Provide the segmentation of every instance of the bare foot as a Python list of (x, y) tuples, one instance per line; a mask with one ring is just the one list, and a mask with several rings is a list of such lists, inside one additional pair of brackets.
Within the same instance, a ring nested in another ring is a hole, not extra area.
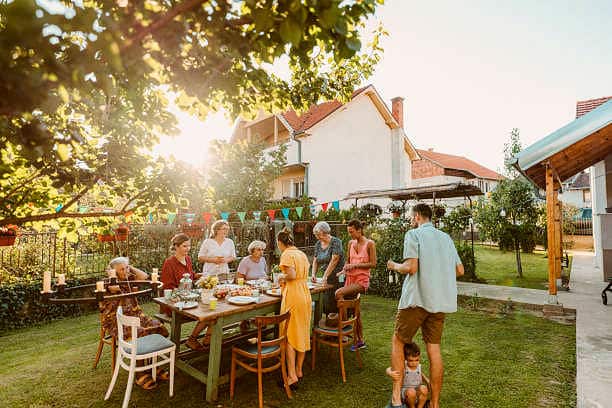
[(297, 378), (300, 379), (303, 377), (303, 372), (301, 371), (297, 371)]
[(288, 377), (287, 382), (288, 380), (288, 385), (290, 385), (294, 384), (298, 382), (299, 378), (297, 376), (295, 377)]

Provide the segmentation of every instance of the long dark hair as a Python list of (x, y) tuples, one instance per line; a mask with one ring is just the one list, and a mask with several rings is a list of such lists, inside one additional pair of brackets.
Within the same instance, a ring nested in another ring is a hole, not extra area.
[(287, 228), (286, 227), (278, 233), (276, 237), (278, 241), (282, 243), (286, 246), (293, 246), (295, 245), (293, 236), (292, 235), (291, 231)]

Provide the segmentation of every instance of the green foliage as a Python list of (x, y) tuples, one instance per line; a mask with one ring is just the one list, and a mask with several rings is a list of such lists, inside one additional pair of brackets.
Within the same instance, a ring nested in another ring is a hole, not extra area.
[(476, 274), (476, 265), (477, 263), (474, 252), (473, 254), (472, 249), (471, 243), (466, 242), (462, 243), (456, 243), (456, 249), (464, 267), (464, 276), (459, 279), (467, 281), (480, 281)]
[[(232, 116), (252, 116), (261, 109), (270, 112), (293, 108), (301, 112), (320, 100), (348, 99), (355, 87), (371, 74), (381, 55), (380, 37), (386, 34), (379, 26), (367, 48), (360, 45), (359, 30), (381, 1), (337, 2), (251, 1), (184, 4), (180, 2), (129, 2), (122, 8), (116, 1), (86, 2), (20, 0), (2, 3), (0, 12), (0, 68), (0, 225), (53, 220), (51, 227), (62, 227), (73, 240), (77, 230), (96, 227), (105, 221), (84, 223), (77, 210), (84, 201), (103, 207), (123, 203), (113, 215), (135, 209), (137, 216), (145, 216), (152, 207), (162, 210), (188, 205), (183, 195), (202, 198), (201, 181), (195, 169), (187, 169), (170, 160), (153, 157), (149, 152), (162, 134), (176, 134), (176, 120), (168, 110), (171, 94), (179, 108), (204, 119), (209, 112), (225, 108)], [(285, 57), (292, 75), (288, 81), (270, 73), (266, 68)]]
[(383, 219), (377, 224), (366, 229), (366, 235), (375, 241), (377, 252), (377, 267), (371, 272), (370, 289), (372, 292), (385, 297), (399, 298), (404, 277), (399, 275), (397, 279), (393, 283), (389, 283), (389, 277), (386, 264), (389, 259), (399, 261), (403, 260), (404, 235), (410, 228), (410, 221), (404, 218), (396, 218), (392, 219)]
[(340, 209), (339, 211), (334, 208), (330, 206), (326, 211), (320, 211), (317, 215), (317, 220), (322, 221), (328, 221), (333, 222), (346, 223), (357, 216), (358, 212), (354, 206), (348, 209)]
[(285, 156), (286, 146), (282, 145), (267, 155), (263, 150), (263, 145), (244, 141), (233, 143), (218, 140), (211, 144), (211, 166), (209, 170), (209, 181), (212, 199), (216, 209), (220, 211), (244, 211), (261, 210), (262, 203), (266, 201), (272, 194), (273, 182), (281, 173), (286, 161)]
[(356, 217), (367, 225), (373, 225), (378, 219), (382, 215), (383, 211), (379, 205), (371, 203), (367, 203), (359, 208), (357, 212)]
[(463, 232), (469, 227), (470, 223), (470, 219), (472, 216), (472, 212), (470, 208), (465, 206), (458, 206), (452, 211), (441, 218), (443, 225), (442, 230), (446, 232), (455, 239), (460, 240)]
[(520, 139), (520, 132), (518, 128), (513, 128), (510, 133), (510, 138), (509, 142), (505, 143), (503, 148), (504, 154), (504, 162), (505, 164), (504, 169), (504, 173), (506, 177), (513, 179), (519, 177), (520, 173), (512, 166), (513, 161), (513, 157), (521, 151), (522, 147)]

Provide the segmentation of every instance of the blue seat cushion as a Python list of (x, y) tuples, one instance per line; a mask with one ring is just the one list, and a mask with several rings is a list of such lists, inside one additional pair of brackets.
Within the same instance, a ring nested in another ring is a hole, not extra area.
[[(325, 327), (320, 326), (315, 329), (320, 333), (332, 335), (337, 335), (338, 331), (338, 329), (325, 326)], [(343, 328), (343, 333), (347, 333), (352, 331), (352, 325), (348, 325)]]
[[(172, 347), (174, 343), (168, 339), (158, 334), (151, 334), (137, 339), (137, 355), (142, 355), (151, 353)], [(125, 353), (131, 353), (131, 348), (124, 347)]]
[[(253, 344), (255, 345), (247, 345), (239, 347), (239, 348), (248, 353), (253, 354), (257, 354), (258, 352), (257, 344)], [(262, 355), (269, 354), (278, 351), (280, 348), (279, 344), (275, 346), (272, 346), (262, 347)]]

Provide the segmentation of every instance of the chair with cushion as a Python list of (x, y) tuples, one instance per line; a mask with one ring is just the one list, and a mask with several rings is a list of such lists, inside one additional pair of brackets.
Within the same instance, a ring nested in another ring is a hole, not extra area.
[[(158, 334), (153, 334), (137, 338), (137, 329), (141, 323), (138, 317), (125, 316), (121, 307), (119, 307), (116, 314), (118, 330), (118, 347), (119, 359), (115, 366), (111, 382), (105, 396), (105, 400), (109, 399), (115, 384), (121, 367), (129, 372), (127, 385), (122, 408), (127, 408), (129, 401), (134, 380), (135, 373), (150, 370), (155, 381), (158, 367), (169, 363), (169, 396), (173, 397), (175, 351), (176, 347), (174, 343), (166, 338)], [(123, 327), (128, 325), (131, 329), (131, 334), (130, 339), (124, 339), (123, 334)], [(137, 361), (143, 361), (143, 365), (137, 366)]]
[[(313, 371), (315, 368), (316, 354), (321, 343), (338, 349), (343, 382), (346, 382), (346, 377), (344, 361), (344, 348), (352, 344), (356, 344), (355, 327), (355, 323), (360, 317), (360, 294), (354, 300), (340, 300), (337, 302), (339, 313), (338, 323), (337, 327), (331, 327), (320, 324), (313, 331), (311, 364)], [(358, 347), (355, 351), (360, 369), (363, 365)]]
[[(277, 325), (289, 319), (290, 311), (281, 315), (271, 316), (259, 316), (254, 319), (257, 327), (257, 343), (248, 345), (233, 347), (232, 351), (230, 381), (230, 400), (234, 397), (237, 364), (250, 372), (257, 373), (258, 379), (258, 389), (259, 407), (263, 408), (263, 393), (262, 378), (264, 373), (268, 373), (281, 368), (285, 391), (290, 399), (291, 397), (291, 392), (288, 385), (285, 360), (286, 346), (286, 337), (283, 335), (270, 340), (264, 340), (265, 329), (271, 325)], [(272, 365), (263, 366), (266, 361), (273, 361)], [(247, 360), (256, 360), (255, 362)]]

